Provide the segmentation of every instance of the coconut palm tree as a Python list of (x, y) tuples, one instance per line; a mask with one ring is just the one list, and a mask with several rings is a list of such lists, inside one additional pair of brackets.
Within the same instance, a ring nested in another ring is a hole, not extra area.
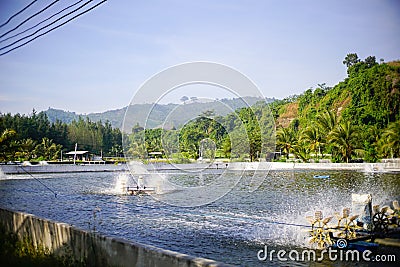
[(11, 129), (5, 129), (0, 136), (0, 144), (3, 144), (4, 143), (12, 137), (16, 135), (16, 134), (15, 130)]
[(338, 120), (337, 116), (333, 111), (329, 110), (330, 111), (325, 111), (325, 112), (316, 116), (316, 121), (322, 133), (324, 133), (327, 135), (333, 131), (336, 126), (338, 122)]
[(287, 160), (289, 157), (290, 152), (292, 151), (294, 146), (296, 142), (296, 135), (293, 129), (289, 128), (280, 128), (277, 132), (277, 146), (281, 148), (286, 155)]
[(308, 162), (310, 159), (310, 145), (305, 142), (299, 142), (293, 146), (293, 151), (297, 157), (298, 157), (304, 162)]
[(309, 144), (309, 149), (314, 152), (314, 153), (318, 159), (318, 154), (320, 151), (322, 145), (324, 144), (322, 136), (320, 132), (319, 128), (314, 125), (311, 125), (302, 131), (301, 136), (301, 140)]
[(44, 137), (39, 144), (35, 147), (34, 151), (37, 157), (41, 157), (46, 160), (52, 160), (56, 159), (58, 154), (60, 154), (62, 146), (60, 145), (56, 145), (53, 141), (53, 140), (46, 137)]
[(389, 125), (384, 131), (382, 135), (382, 139), (384, 140), (384, 145), (383, 143), (382, 149), (390, 151), (393, 157), (397, 157), (400, 156), (400, 120), (397, 121), (389, 124)]
[(11, 142), (13, 138), (16, 134), (15, 130), (11, 129), (5, 129), (0, 136), (0, 161), (6, 161), (13, 157), (14, 151), (14, 147), (11, 143)]
[(359, 133), (356, 127), (349, 122), (351, 121), (347, 121), (339, 124), (334, 128), (330, 135), (329, 140), (339, 151), (342, 157), (342, 160), (348, 163), (353, 155), (354, 155), (358, 152), (362, 152), (359, 140)]
[(33, 157), (34, 153), (34, 149), (36, 145), (35, 141), (31, 140), (33, 139), (28, 138), (18, 142), (18, 151), (14, 154), (17, 156), (15, 157), (22, 158), (25, 160), (29, 160)]

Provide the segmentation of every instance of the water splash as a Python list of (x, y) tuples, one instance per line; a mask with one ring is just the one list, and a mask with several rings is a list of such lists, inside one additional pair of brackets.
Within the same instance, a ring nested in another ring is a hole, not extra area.
[(5, 175), (1, 167), (0, 169), (0, 180), (6, 180), (7, 179), (7, 175)]
[(167, 193), (172, 191), (168, 185), (168, 179), (167, 175), (154, 173), (150, 173), (144, 168), (143, 164), (136, 164), (134, 171), (119, 174), (115, 177), (115, 181), (112, 188), (107, 189), (102, 191), (102, 193), (109, 194), (124, 195), (128, 193), (128, 188), (136, 187), (141, 188), (155, 188), (155, 194), (162, 194)]
[[(130, 171), (133, 176), (133, 181), (134, 179), (136, 185), (140, 187), (147, 186), (145, 187), (150, 187), (155, 189), (155, 194), (158, 195), (166, 194), (174, 192), (180, 187), (170, 182), (168, 174), (164, 173), (160, 173), (154, 169), (153, 171), (149, 171), (146, 167), (142, 162), (135, 161), (131, 161), (128, 165)], [(154, 166), (149, 166), (149, 168), (152, 167), (154, 168)]]
[(103, 193), (110, 194), (123, 195), (127, 193), (128, 182), (130, 177), (129, 173), (119, 173), (115, 178), (114, 188), (104, 190)]

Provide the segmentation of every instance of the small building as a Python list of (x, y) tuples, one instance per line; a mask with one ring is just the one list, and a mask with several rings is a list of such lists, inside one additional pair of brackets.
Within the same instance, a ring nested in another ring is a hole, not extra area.
[(152, 152), (148, 153), (148, 154), (150, 158), (154, 158), (157, 159), (157, 157), (161, 158), (163, 153), (158, 151), (154, 151), (156, 152)]
[(78, 161), (88, 161), (90, 160), (89, 151), (71, 151), (64, 154), (66, 155), (73, 158), (75, 155), (75, 159)]

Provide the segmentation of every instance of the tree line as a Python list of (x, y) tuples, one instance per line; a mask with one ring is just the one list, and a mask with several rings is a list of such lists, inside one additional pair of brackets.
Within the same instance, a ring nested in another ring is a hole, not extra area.
[(214, 110), (207, 110), (198, 115), (198, 116), (178, 129), (145, 129), (139, 125), (134, 126), (131, 133), (125, 136), (126, 153), (129, 157), (145, 159), (149, 157), (152, 152), (161, 152), (162, 156), (169, 159), (181, 161), (188, 161), (191, 159), (213, 159), (218, 157), (241, 161), (248, 160), (253, 161), (275, 150), (274, 142), (275, 136), (275, 130), (273, 120), (268, 106), (260, 103), (250, 107), (239, 109), (232, 113), (225, 116), (216, 116)]
[[(260, 158), (286, 160), (293, 156), (300, 161), (306, 162), (329, 159), (333, 162), (351, 162), (357, 160), (375, 162), (383, 158), (400, 157), (400, 61), (385, 63), (377, 63), (374, 56), (370, 56), (363, 60), (359, 59), (356, 53), (347, 55), (343, 62), (347, 68), (348, 77), (333, 87), (329, 87), (322, 83), (314, 89), (310, 88), (300, 95), (295, 95), (268, 103), (262, 101), (250, 107), (241, 108), (225, 116), (216, 116), (214, 110), (207, 110), (179, 128), (165, 129), (158, 128), (146, 129), (137, 124), (133, 127), (131, 133), (122, 134), (119, 129), (112, 128), (110, 123), (93, 122), (88, 119), (79, 118), (68, 124), (58, 121), (50, 123), (45, 113), (33, 113), (28, 116), (23, 115), (0, 114), (0, 142), (1, 150), (0, 161), (60, 158), (61, 150), (73, 150), (76, 142), (81, 150), (87, 150), (93, 153), (114, 156), (125, 154), (132, 158), (145, 159), (153, 155), (184, 162), (192, 159), (221, 157), (241, 161), (247, 160), (254, 161)], [(283, 158), (275, 158), (280, 153)]]
[(44, 112), (37, 113), (34, 109), (31, 115), (13, 114), (9, 113), (5, 114), (0, 113), (0, 161), (4, 161), (47, 160), (55, 160), (61, 158), (61, 153), (74, 150), (76, 142), (79, 150), (86, 150), (91, 153), (99, 155), (102, 153), (106, 156), (122, 155), (122, 135), (119, 129), (111, 127), (110, 122), (93, 122), (88, 119), (80, 119), (72, 121), (69, 125), (58, 120), (52, 124)]

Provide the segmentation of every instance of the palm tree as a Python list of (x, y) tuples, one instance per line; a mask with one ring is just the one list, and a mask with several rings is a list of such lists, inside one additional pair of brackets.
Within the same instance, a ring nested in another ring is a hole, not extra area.
[(11, 129), (5, 129), (0, 136), (0, 145), (2, 145), (4, 143), (16, 134), (15, 130)]
[(338, 119), (336, 114), (332, 111), (325, 111), (324, 113), (320, 114), (317, 115), (316, 118), (317, 125), (320, 127), (321, 131), (327, 135), (328, 135), (333, 131), (336, 126), (338, 122)]
[(289, 128), (280, 128), (277, 132), (277, 146), (281, 148), (286, 155), (287, 160), (289, 157), (290, 152), (292, 151), (294, 146), (296, 142), (296, 136), (294, 130)]
[(53, 160), (57, 158), (57, 156), (61, 151), (62, 146), (60, 145), (56, 145), (53, 141), (53, 140), (46, 137), (44, 137), (39, 144), (35, 147), (34, 151), (37, 157), (41, 157), (46, 160)]
[(298, 157), (304, 162), (308, 162), (310, 158), (310, 148), (308, 144), (304, 142), (299, 142), (293, 146), (293, 151), (297, 157)]
[(16, 134), (15, 130), (11, 129), (5, 129), (0, 136), (0, 161), (6, 161), (10, 159), (10, 157), (13, 157), (14, 151), (14, 147), (11, 143), (11, 142), (13, 138)]
[(16, 157), (22, 158), (25, 160), (30, 160), (32, 157), (34, 153), (34, 149), (36, 144), (32, 139), (28, 138), (23, 140), (18, 143), (18, 152), (16, 152)]
[(318, 154), (320, 151), (320, 149), (323, 144), (322, 136), (318, 127), (311, 125), (312, 126), (308, 126), (302, 133), (301, 136), (301, 140), (309, 144), (309, 147), (311, 151), (313, 151), (317, 158), (318, 158)]
[(359, 134), (356, 127), (351, 124), (350, 121), (338, 124), (331, 133), (329, 140), (335, 147), (337, 147), (342, 157), (342, 160), (348, 163), (352, 156), (356, 153), (362, 151), (359, 140)]
[(394, 157), (400, 156), (400, 120), (397, 121), (389, 124), (388, 128), (385, 129), (382, 135), (382, 140), (383, 138), (384, 142), (382, 149), (390, 150), (392, 154), (393, 158)]

